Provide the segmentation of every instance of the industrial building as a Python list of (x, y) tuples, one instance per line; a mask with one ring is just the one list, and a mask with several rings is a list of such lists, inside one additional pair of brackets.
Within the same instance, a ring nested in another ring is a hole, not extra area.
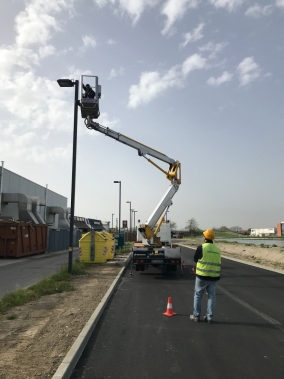
[(52, 191), (46, 187), (37, 184), (2, 167), (0, 169), (0, 186), (1, 190), (0, 195), (0, 215), (2, 219), (21, 220), (19, 221), (30, 222), (37, 224), (48, 224), (51, 228), (69, 230), (70, 225), (68, 218), (69, 210), (67, 207), (67, 198)]
[(279, 237), (283, 237), (284, 235), (284, 221), (277, 224), (277, 236)]
[[(0, 218), (4, 226), (5, 221), (14, 222), (28, 223), (30, 225), (46, 225), (48, 228), (47, 235), (46, 250), (50, 252), (68, 249), (69, 245), (69, 239), (70, 221), (69, 223), (70, 210), (67, 206), (67, 198), (49, 189), (48, 186), (44, 187), (29, 180), (4, 168), (0, 166)], [(84, 232), (85, 233), (93, 229), (98, 230), (105, 230), (100, 220), (88, 219), (81, 217), (74, 217), (74, 235), (73, 246), (78, 246), (78, 242)], [(3, 227), (0, 236), (0, 245), (2, 250), (8, 246), (7, 238), (4, 235), (4, 231), (9, 229), (6, 224), (6, 229)]]
[(251, 229), (250, 236), (261, 237), (265, 237), (276, 236), (276, 228), (272, 227), (274, 228), (269, 228), (255, 229)]

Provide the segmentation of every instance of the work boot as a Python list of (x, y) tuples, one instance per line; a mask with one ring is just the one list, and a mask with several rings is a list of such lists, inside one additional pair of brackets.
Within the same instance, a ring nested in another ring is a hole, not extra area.
[(211, 324), (213, 323), (213, 320), (207, 318), (207, 316), (204, 316), (203, 321), (208, 323)]
[(190, 320), (197, 322), (201, 321), (200, 320), (200, 318), (196, 316), (192, 315), (190, 315)]

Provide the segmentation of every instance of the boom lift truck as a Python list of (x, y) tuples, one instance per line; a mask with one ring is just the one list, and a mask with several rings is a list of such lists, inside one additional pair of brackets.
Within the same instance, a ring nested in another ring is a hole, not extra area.
[[(178, 266), (183, 276), (181, 256), (181, 250), (179, 246), (168, 242), (163, 245), (157, 235), (164, 221), (169, 208), (172, 204), (172, 198), (178, 190), (181, 183), (181, 166), (179, 162), (158, 151), (115, 131), (103, 126), (93, 120), (99, 117), (99, 98), (101, 93), (101, 86), (98, 86), (98, 77), (91, 77), (95, 79), (95, 83), (96, 95), (100, 95), (94, 102), (86, 102), (87, 106), (83, 108), (84, 100), (83, 95), (81, 101), (82, 118), (85, 118), (85, 123), (86, 127), (99, 132), (138, 151), (138, 155), (143, 157), (165, 174), (167, 179), (171, 182), (170, 186), (151, 215), (148, 219), (145, 224), (140, 224), (138, 229), (143, 238), (142, 241), (135, 241), (132, 251), (132, 260), (131, 275), (133, 266), (136, 271), (144, 271), (148, 266), (161, 267), (167, 271), (177, 271)], [(166, 163), (170, 166), (167, 172), (146, 156), (150, 156)], [(81, 75), (81, 88), (83, 88), (84, 75)], [(93, 108), (89, 105), (94, 104)], [(92, 111), (88, 111), (90, 108)]]

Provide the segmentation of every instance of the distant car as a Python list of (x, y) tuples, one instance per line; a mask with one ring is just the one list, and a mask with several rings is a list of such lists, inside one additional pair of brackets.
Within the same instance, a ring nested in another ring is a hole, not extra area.
[(177, 234), (173, 234), (172, 237), (173, 238), (177, 238)]

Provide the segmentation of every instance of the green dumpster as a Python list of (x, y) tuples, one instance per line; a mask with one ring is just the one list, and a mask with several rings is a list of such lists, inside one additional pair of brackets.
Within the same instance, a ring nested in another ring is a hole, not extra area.
[(117, 233), (114, 235), (115, 241), (115, 248), (118, 249), (122, 249), (124, 247), (125, 243), (125, 237), (124, 233)]

